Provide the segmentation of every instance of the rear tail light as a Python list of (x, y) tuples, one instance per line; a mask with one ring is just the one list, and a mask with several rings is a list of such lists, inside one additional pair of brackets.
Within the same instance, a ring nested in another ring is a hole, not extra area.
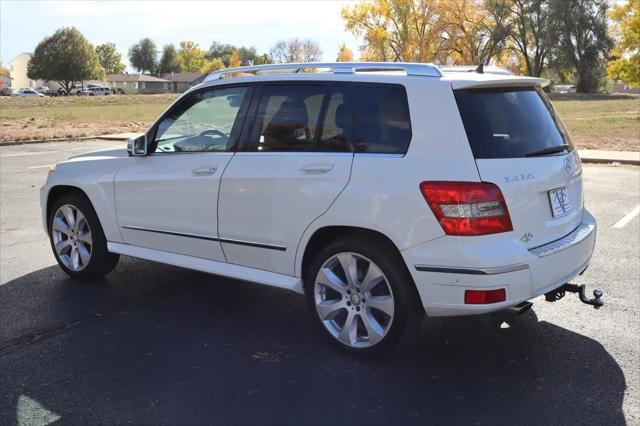
[(504, 288), (499, 289), (491, 290), (465, 290), (465, 304), (488, 304), (501, 302), (506, 300), (506, 292)]
[(512, 231), (513, 229), (508, 210), (503, 196), (500, 189), (493, 183), (429, 181), (420, 183), (420, 189), (424, 197), (446, 234), (467, 236), (476, 235), (482, 235)]

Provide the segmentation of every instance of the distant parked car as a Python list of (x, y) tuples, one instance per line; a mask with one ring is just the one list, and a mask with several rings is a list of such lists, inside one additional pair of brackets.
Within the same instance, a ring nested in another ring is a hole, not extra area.
[(16, 89), (10, 87), (6, 87), (1, 90), (0, 91), (0, 96), (12, 96), (16, 93)]
[(23, 97), (44, 97), (45, 95), (35, 90), (31, 89), (21, 88), (12, 96)]
[(87, 89), (86, 94), (90, 96), (101, 96), (110, 95), (110, 89), (106, 87), (100, 86), (94, 86), (96, 87), (91, 87)]
[(51, 89), (47, 86), (42, 86), (37, 89), (37, 91), (40, 93), (46, 96), (49, 96), (54, 97), (58, 96), (58, 92)]

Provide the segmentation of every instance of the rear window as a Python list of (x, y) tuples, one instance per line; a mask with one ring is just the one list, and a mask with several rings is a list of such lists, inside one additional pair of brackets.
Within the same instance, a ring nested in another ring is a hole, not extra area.
[(474, 157), (478, 159), (513, 158), (521, 158), (549, 148), (557, 147), (566, 144), (572, 150), (573, 146), (568, 134), (555, 113), (549, 101), (541, 90), (533, 88), (500, 88), (496, 89), (468, 89), (455, 91), (455, 97)]
[(372, 85), (358, 84), (356, 88), (356, 152), (405, 154), (411, 139), (411, 127), (406, 92), (403, 86), (381, 85)]

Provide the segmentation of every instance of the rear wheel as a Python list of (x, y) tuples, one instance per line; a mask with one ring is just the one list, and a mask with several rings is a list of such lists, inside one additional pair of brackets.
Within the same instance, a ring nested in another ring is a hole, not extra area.
[(352, 238), (330, 244), (317, 255), (306, 274), (305, 281), (306, 296), (314, 317), (321, 329), (334, 343), (352, 353), (367, 354), (379, 353), (393, 346), (411, 321), (415, 320), (418, 312), (416, 300), (411, 300), (413, 282), (399, 256), (390, 255), (389, 248), (384, 245), (375, 244), (365, 238)]
[(77, 193), (69, 193), (57, 199), (52, 207), (49, 219), (49, 232), (51, 245), (58, 264), (69, 276), (80, 279), (94, 279), (101, 278), (116, 266), (119, 256), (108, 252), (104, 234), (96, 214), (88, 199), (84, 195)]

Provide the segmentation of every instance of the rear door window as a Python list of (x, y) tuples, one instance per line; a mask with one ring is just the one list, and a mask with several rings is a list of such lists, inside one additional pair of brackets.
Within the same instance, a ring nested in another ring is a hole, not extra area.
[(541, 90), (533, 88), (496, 88), (494, 89), (468, 89), (455, 91), (455, 97), (472, 151), (476, 159), (520, 158), (565, 144), (569, 146), (563, 153), (573, 150), (573, 146), (568, 134), (555, 113), (549, 101)]
[(346, 86), (294, 84), (290, 85), (264, 85), (255, 115), (255, 121), (247, 148), (250, 151), (264, 152), (268, 151), (289, 152), (351, 152), (350, 135), (351, 122), (347, 107), (347, 95)]
[(356, 84), (356, 152), (369, 153), (380, 153), (405, 154), (407, 150), (412, 136), (410, 118), (406, 92), (404, 86), (394, 85), (370, 84)]

